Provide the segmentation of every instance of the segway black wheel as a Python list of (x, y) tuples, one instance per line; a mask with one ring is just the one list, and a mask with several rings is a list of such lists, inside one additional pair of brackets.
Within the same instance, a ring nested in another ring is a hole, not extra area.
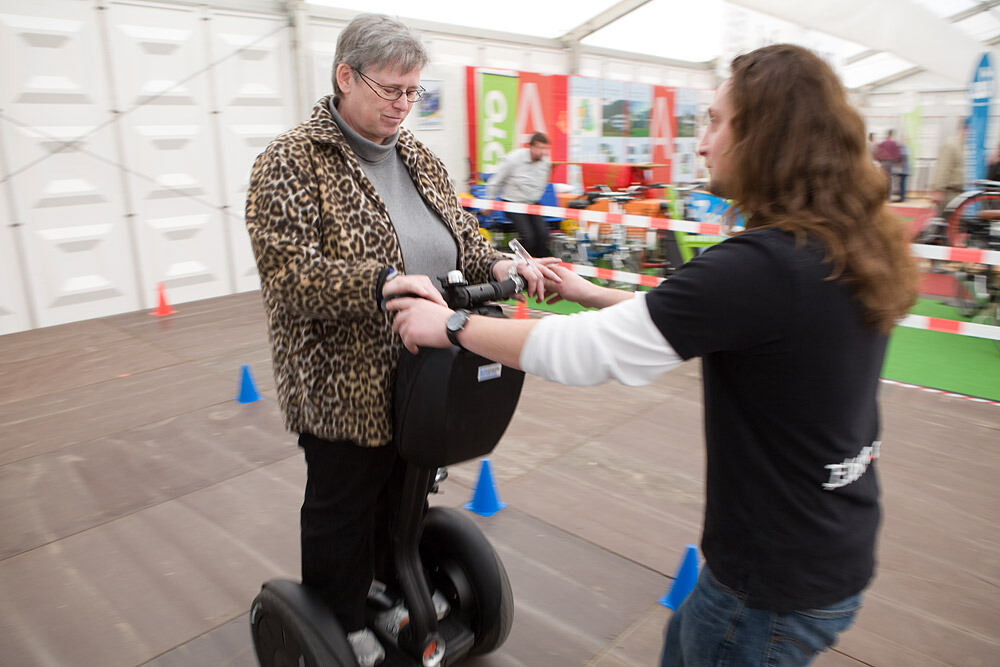
[(251, 605), (250, 620), (252, 637), (259, 664), (264, 667), (359, 667), (340, 626), (329, 612), (316, 606), (320, 604), (310, 592), (294, 582), (281, 580), (266, 582)]
[(431, 507), (426, 516), (420, 548), (422, 562), (428, 570), (431, 585), (444, 594), (451, 606), (451, 613), (471, 630), (475, 638), (469, 655), (482, 655), (493, 651), (500, 647), (509, 635), (513, 619), (513, 596), (507, 572), (492, 546), (473, 521), (457, 510)]

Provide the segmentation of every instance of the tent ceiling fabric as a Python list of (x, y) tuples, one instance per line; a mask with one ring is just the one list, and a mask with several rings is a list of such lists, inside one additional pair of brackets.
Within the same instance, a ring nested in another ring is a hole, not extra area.
[(733, 0), (735, 4), (772, 15), (878, 50), (889, 52), (926, 69), (960, 82), (967, 79), (973, 68), (979, 51), (973, 39), (949, 21), (941, 19), (923, 6), (909, 0), (839, 0), (835, 2), (800, 2), (790, 3), (784, 0)]
[(651, 0), (620, 0), (600, 14), (574, 28), (561, 37), (560, 41), (570, 44), (577, 43), (584, 38), (625, 16), (643, 5), (647, 4)]
[(792, 41), (822, 53), (837, 68), (849, 88), (872, 87), (925, 69), (942, 77), (951, 86), (965, 86), (980, 53), (1000, 42), (1000, 21), (994, 12), (1000, 0), (817, 0), (812, 2), (783, 0), (575, 0), (569, 9), (564, 3), (544, 3), (533, 0), (504, 0), (502, 11), (496, 4), (449, 0), (422, 0), (418, 3), (381, 0), (299, 0), (315, 6), (322, 5), (346, 10), (379, 12), (411, 19), (509, 34), (514, 41), (519, 34), (575, 50), (582, 45), (694, 63), (720, 62), (719, 72), (724, 75), (725, 65), (737, 52), (775, 41)]

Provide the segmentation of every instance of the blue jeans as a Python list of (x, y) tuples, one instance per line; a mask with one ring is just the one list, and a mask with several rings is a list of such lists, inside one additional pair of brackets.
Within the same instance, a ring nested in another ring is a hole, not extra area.
[(668, 624), (660, 667), (758, 666), (787, 667), (809, 664), (818, 653), (833, 645), (840, 634), (852, 624), (861, 604), (861, 592), (826, 608), (780, 613), (747, 607), (742, 596), (717, 581), (705, 566), (695, 587), (673, 615)]

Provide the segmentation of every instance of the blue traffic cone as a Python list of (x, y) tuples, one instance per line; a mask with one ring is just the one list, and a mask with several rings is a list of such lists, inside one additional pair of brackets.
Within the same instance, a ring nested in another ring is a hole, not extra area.
[(505, 507), (506, 503), (499, 501), (492, 475), (489, 459), (482, 459), (478, 483), (471, 501), (465, 504), (464, 508), (485, 517), (491, 516)]
[(698, 547), (688, 544), (685, 554), (669, 591), (658, 602), (669, 609), (676, 610), (686, 598), (695, 585), (698, 577), (699, 567)]
[(242, 404), (250, 403), (257, 401), (261, 398), (258, 393), (255, 386), (249, 365), (243, 363), (241, 369), (241, 379), (239, 393), (235, 400)]

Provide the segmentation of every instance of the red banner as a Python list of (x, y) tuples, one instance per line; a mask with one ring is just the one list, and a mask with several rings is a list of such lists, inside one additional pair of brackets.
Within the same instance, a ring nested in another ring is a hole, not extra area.
[(650, 130), (650, 136), (653, 143), (652, 160), (655, 164), (668, 166), (655, 168), (653, 177), (657, 183), (670, 183), (672, 178), (672, 159), (674, 152), (674, 140), (677, 128), (674, 112), (674, 89), (656, 84), (653, 88), (653, 105), (651, 113)]
[(477, 144), (478, 130), (477, 117), (476, 68), (472, 66), (466, 66), (466, 90), (468, 155), (469, 167), (469, 185), (474, 184), (477, 178), (478, 170), (478, 155)]
[[(568, 77), (564, 75), (544, 75), (523, 71), (518, 73), (519, 79), (518, 106), (516, 118), (516, 147), (526, 145), (531, 135), (536, 132), (542, 132), (549, 137), (551, 144), (551, 158), (553, 162), (565, 162), (567, 154), (567, 135), (566, 118)], [(550, 179), (554, 182), (565, 182), (565, 166), (559, 165), (554, 170)]]

